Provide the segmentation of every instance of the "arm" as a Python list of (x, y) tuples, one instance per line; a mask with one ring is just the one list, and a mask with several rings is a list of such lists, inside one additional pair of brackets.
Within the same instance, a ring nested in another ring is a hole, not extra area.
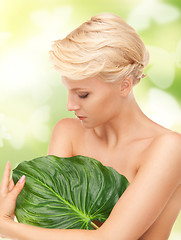
[[(0, 188), (0, 235), (13, 239), (26, 240), (41, 240), (60, 239), (72, 240), (72, 235), (75, 240), (85, 239), (90, 240), (96, 240), (96, 236), (99, 236), (98, 239), (102, 239), (99, 235), (94, 233), (97, 231), (78, 230), (74, 229), (70, 230), (58, 229), (48, 229), (17, 223), (13, 221), (16, 198), (23, 188), (25, 181), (18, 182), (15, 187), (12, 178), (9, 182), (10, 172), (10, 165), (11, 164), (7, 163)], [(78, 121), (75, 119), (61, 119), (55, 126), (53, 130), (50, 142), (48, 151), (48, 155), (55, 155), (61, 157), (72, 157), (72, 144), (71, 140), (73, 136), (74, 129), (77, 125)]]
[(106, 232), (107, 239), (111, 239), (111, 235), (115, 232), (113, 240), (127, 240), (125, 239), (134, 240), (139, 239), (143, 234), (154, 222), (158, 217), (174, 192), (181, 183), (181, 152), (180, 148), (181, 144), (181, 138), (179, 134), (172, 133), (161, 137), (152, 144), (147, 152), (143, 157), (143, 161), (134, 180), (119, 200), (113, 210), (106, 222), (102, 226), (102, 230)]
[(112, 239), (117, 240), (136, 240), (148, 229), (159, 215), (170, 198), (178, 186), (181, 182), (180, 169), (181, 171), (180, 146), (181, 142), (180, 137), (172, 136), (164, 137), (153, 143), (146, 155), (144, 156), (146, 160), (140, 168), (135, 179), (128, 188), (119, 200), (113, 210), (111, 214), (104, 224), (96, 231), (68, 229), (69, 230), (51, 229), (45, 229), (12, 222), (8, 216), (7, 218), (8, 206), (12, 206), (14, 202), (12, 192), (16, 191), (16, 197), (23, 187), (20, 183), (9, 192), (5, 186), (8, 178), (8, 170), (5, 171), (4, 180), (0, 190), (0, 196), (6, 196), (0, 199), (1, 206), (0, 209), (0, 233), (8, 237), (15, 238), (20, 240), (57, 239), (64, 239), (68, 240), (73, 238), (83, 240), (108, 240)]
[(31, 226), (18, 223), (9, 223), (3, 226), (5, 231), (4, 235), (9, 238), (11, 239), (26, 240), (64, 240), (73, 240), (71, 239), (77, 240), (81, 240), (79, 239), (86, 240), (98, 240), (102, 239), (100, 235), (100, 237), (94, 233), (96, 232), (97, 234), (97, 231), (73, 229), (67, 229), (69, 230), (63, 229), (48, 229)]

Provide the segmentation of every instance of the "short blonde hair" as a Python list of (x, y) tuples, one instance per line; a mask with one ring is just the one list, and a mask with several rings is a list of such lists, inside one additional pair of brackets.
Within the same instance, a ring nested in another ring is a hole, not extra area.
[(62, 75), (75, 80), (79, 80), (91, 77), (99, 76), (99, 77), (108, 82), (117, 82), (131, 75), (133, 76), (133, 85), (140, 81), (140, 79), (144, 77), (143, 71), (144, 67), (148, 64), (149, 56), (144, 44), (134, 29), (129, 25), (120, 17), (116, 15), (108, 13), (103, 13), (93, 17), (81, 25), (61, 40), (56, 40), (52, 45), (52, 49), (50, 52), (50, 59), (53, 63), (56, 70)]

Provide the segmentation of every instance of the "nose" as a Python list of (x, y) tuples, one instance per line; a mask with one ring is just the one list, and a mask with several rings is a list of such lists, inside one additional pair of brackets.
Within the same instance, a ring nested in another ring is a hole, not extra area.
[(74, 96), (73, 97), (70, 93), (68, 96), (67, 106), (67, 110), (70, 111), (75, 111), (79, 109), (80, 107)]

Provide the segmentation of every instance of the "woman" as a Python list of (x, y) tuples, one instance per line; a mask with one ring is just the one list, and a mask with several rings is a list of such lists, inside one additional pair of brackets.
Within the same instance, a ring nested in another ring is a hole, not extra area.
[(45, 229), (14, 222), (13, 218), (16, 199), (23, 187), (25, 182), (24, 175), (15, 186), (12, 180), (9, 181), (10, 171), (9, 162), (6, 166), (0, 189), (0, 234), (10, 238), (22, 240), (38, 239), (95, 240), (164, 240), (168, 239), (172, 227), (179, 213), (181, 205), (181, 135), (155, 123), (145, 116), (136, 102), (133, 93), (133, 86), (139, 82), (144, 76), (142, 72), (148, 61), (148, 53), (143, 43), (133, 28), (126, 23), (119, 17), (112, 14), (100, 14), (92, 18), (68, 35), (65, 39), (55, 41), (50, 52), (51, 59), (57, 69), (63, 77), (63, 83), (68, 91), (68, 102), (67, 107), (69, 111), (74, 111), (78, 119), (63, 119), (56, 124), (52, 134), (48, 154), (63, 157), (70, 157), (76, 155), (84, 155), (97, 159), (104, 165), (113, 167), (120, 173), (126, 176), (130, 184), (113, 209), (109, 217), (99, 229), (94, 231), (71, 229)]

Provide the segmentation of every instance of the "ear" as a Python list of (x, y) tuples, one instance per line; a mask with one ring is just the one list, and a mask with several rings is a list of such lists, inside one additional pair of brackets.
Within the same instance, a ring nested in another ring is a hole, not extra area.
[(133, 86), (132, 79), (133, 78), (130, 77), (123, 79), (120, 85), (121, 95), (124, 97), (128, 96), (131, 91)]

